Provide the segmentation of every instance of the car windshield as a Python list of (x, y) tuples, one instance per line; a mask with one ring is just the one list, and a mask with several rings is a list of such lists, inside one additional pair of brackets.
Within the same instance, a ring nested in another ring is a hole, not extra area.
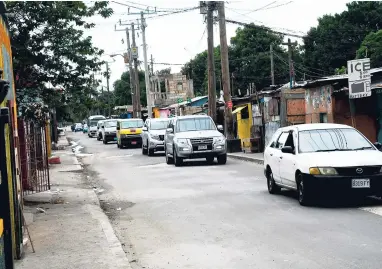
[(89, 126), (97, 126), (97, 123), (101, 120), (99, 119), (94, 119), (89, 121)]
[(162, 120), (164, 121), (151, 121), (150, 125), (150, 129), (153, 130), (162, 130), (167, 128), (168, 122), (167, 120)]
[(107, 128), (116, 127), (117, 126), (117, 122), (115, 121), (108, 121), (104, 123), (104, 127)]
[(364, 150), (375, 150), (371, 143), (362, 136), (357, 130), (348, 128), (337, 128), (333, 129), (329, 129), (301, 131), (299, 133), (299, 152), (303, 153), (314, 152), (339, 151)]
[(182, 119), (177, 121), (177, 132), (197, 131), (204, 130), (216, 130), (215, 124), (213, 122), (210, 118), (204, 117), (206, 118), (196, 118)]
[(143, 126), (143, 120), (129, 120), (127, 121), (122, 121), (121, 123), (121, 127), (122, 129), (135, 128), (142, 128)]

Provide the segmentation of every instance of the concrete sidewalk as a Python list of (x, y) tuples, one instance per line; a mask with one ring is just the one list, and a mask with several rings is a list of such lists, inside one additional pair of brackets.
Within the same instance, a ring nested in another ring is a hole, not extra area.
[(235, 153), (227, 153), (228, 157), (235, 159), (252, 162), (254, 163), (261, 164), (261, 166), (264, 162), (264, 154), (262, 153), (248, 153), (239, 152)]
[[(54, 151), (54, 155), (61, 157), (61, 164), (50, 165), (51, 191), (25, 196), (25, 212), (29, 217), (29, 229), (36, 253), (32, 253), (30, 245), (25, 249), (25, 255), (23, 259), (16, 262), (16, 269), (100, 269), (131, 268), (128, 260), (114, 232), (109, 220), (100, 207), (98, 199), (93, 189), (84, 180), (81, 167), (69, 146), (64, 150)], [(59, 144), (65, 139), (63, 135)]]

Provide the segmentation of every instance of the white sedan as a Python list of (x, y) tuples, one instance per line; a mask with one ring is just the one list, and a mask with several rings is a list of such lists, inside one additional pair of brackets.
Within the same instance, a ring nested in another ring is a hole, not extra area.
[(298, 191), (298, 197), (300, 205), (308, 205), (316, 198), (330, 194), (338, 196), (344, 195), (365, 196), (382, 195), (382, 154), (379, 150), (382, 145), (378, 142), (373, 144), (359, 131), (347, 125), (321, 123), (317, 124), (306, 124), (284, 127), (277, 130), (264, 153), (264, 169), (269, 193), (274, 194), (284, 188)]

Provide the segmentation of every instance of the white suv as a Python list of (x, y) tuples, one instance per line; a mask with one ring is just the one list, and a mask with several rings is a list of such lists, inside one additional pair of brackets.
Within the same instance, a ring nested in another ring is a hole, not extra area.
[(264, 153), (264, 169), (269, 193), (273, 194), (279, 192), (281, 188), (285, 188), (297, 191), (300, 205), (308, 205), (320, 196), (332, 194), (338, 197), (345, 194), (356, 196), (382, 195), (382, 154), (378, 149), (382, 148), (380, 143), (373, 144), (357, 130), (346, 125), (321, 123), (319, 124), (304, 124), (280, 128), (274, 135)]

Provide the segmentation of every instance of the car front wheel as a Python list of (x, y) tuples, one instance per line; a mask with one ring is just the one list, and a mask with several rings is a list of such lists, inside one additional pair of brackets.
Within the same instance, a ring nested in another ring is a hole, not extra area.
[(175, 166), (180, 167), (178, 166), (182, 166), (183, 162), (183, 159), (182, 158), (177, 156), (177, 152), (176, 151), (175, 146), (173, 146), (173, 152), (174, 162)]
[(274, 194), (279, 193), (281, 189), (275, 182), (273, 177), (273, 173), (271, 169), (270, 168), (267, 174), (267, 183), (268, 191), (270, 194)]
[(166, 163), (169, 164), (173, 164), (173, 158), (169, 157), (168, 154), (167, 150), (165, 147), (165, 151)]
[(304, 179), (302, 175), (303, 174), (298, 174), (296, 178), (297, 187), (298, 195), (298, 200), (301, 206), (307, 206), (311, 205), (312, 201), (312, 197), (309, 186), (308, 185)]
[(227, 154), (223, 154), (225, 155), (219, 155), (217, 158), (218, 164), (222, 165), (226, 164), (227, 160)]

